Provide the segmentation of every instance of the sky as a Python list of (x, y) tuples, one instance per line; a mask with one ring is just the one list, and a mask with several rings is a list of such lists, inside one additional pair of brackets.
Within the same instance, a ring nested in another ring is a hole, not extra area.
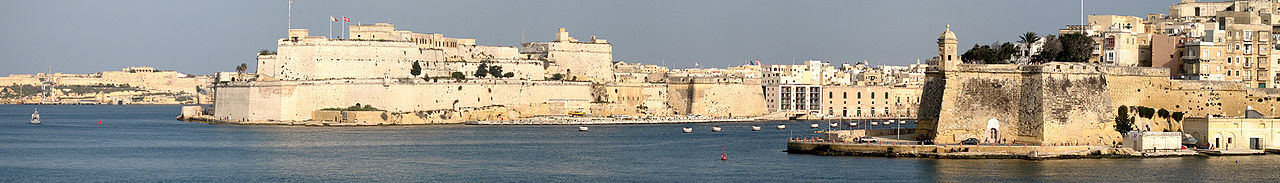
[[(973, 45), (1015, 41), (1024, 31), (1052, 34), (1069, 24), (1080, 24), (1080, 1), (1064, 0), (858, 0), (836, 1), (786, 0), (655, 0), (633, 1), (576, 0), (521, 1), (517, 0), (426, 1), (414, 0), (363, 1), (297, 0), (293, 2), (292, 27), (310, 29), (311, 35), (322, 36), (329, 33), (329, 16), (346, 17), (364, 24), (391, 22), (401, 29), (425, 33), (442, 33), (447, 37), (476, 39), (477, 45), (516, 46), (523, 40), (528, 41), (551, 41), (557, 28), (566, 28), (573, 37), (583, 41), (594, 35), (614, 45), (614, 60), (664, 65), (674, 68), (738, 66), (750, 59), (760, 59), (764, 64), (790, 64), (812, 59), (839, 64), (866, 60), (875, 65), (904, 65), (936, 55), (936, 39), (949, 23), (957, 35), (962, 51)], [(0, 6), (0, 69), (0, 76), (41, 72), (86, 73), (115, 70), (131, 66), (147, 66), (193, 74), (208, 74), (233, 71), (236, 65), (247, 62), (253, 71), (256, 51), (263, 49), (275, 50), (275, 40), (287, 36), (288, 21), (288, 0), (234, 0), (200, 1), (143, 0), (94, 1), (81, 0), (2, 0)], [(1109, 1), (1085, 0), (1085, 14), (1144, 16), (1149, 13), (1168, 14), (1168, 7), (1179, 0), (1135, 0)], [(340, 32), (340, 25), (334, 25), (334, 32)]]

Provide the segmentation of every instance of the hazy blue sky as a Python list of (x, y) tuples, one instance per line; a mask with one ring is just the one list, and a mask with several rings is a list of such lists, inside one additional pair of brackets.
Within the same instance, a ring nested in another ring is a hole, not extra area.
[[(838, 63), (868, 60), (873, 64), (904, 65), (936, 55), (936, 38), (948, 23), (957, 34), (962, 48), (999, 41), (1015, 41), (1020, 33), (1030, 31), (1051, 35), (1066, 24), (1079, 24), (1079, 0), (1015, 0), (931, 1), (909, 0), (845, 1), (742, 1), (736, 0), (678, 1), (357, 1), (295, 0), (293, 10), (294, 28), (310, 28), (313, 35), (327, 34), (329, 16), (346, 16), (365, 24), (391, 21), (400, 29), (444, 34), (449, 37), (477, 39), (479, 45), (517, 46), (524, 28), (528, 42), (552, 40), (557, 27), (567, 28), (573, 37), (584, 40), (593, 35), (614, 43), (614, 60), (666, 65), (678, 68), (691, 67), (696, 61), (706, 67), (720, 67), (743, 64), (748, 59), (758, 59), (769, 64), (815, 59)], [(286, 36), (287, 0), (150, 1), (2, 0), (0, 7), (0, 75), (43, 72), (50, 66), (55, 72), (89, 73), (131, 66), (147, 66), (196, 74), (230, 71), (239, 63), (254, 63), (255, 51), (262, 49), (275, 49), (274, 40)], [(1141, 0), (1101, 1), (1086, 1), (1086, 13), (1142, 16), (1148, 13), (1166, 13), (1175, 0)]]

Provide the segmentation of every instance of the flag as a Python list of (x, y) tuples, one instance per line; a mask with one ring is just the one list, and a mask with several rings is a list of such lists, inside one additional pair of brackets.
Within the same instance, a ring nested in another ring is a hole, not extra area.
[(336, 22), (339, 20), (332, 16), (330, 17), (332, 21), (332, 22)]
[(349, 18), (348, 18), (344, 16), (343, 19), (344, 22), (350, 22)]
[(761, 62), (758, 60), (754, 60), (754, 61), (757, 66), (761, 65)]

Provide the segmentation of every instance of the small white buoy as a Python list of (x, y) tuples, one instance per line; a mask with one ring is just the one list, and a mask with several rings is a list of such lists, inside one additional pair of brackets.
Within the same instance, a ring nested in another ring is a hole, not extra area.
[(761, 127), (756, 125), (753, 125), (752, 127), (752, 131), (761, 131)]
[(714, 126), (713, 128), (712, 126), (712, 131), (715, 132), (719, 132), (723, 129), (722, 128), (718, 126)]
[(812, 128), (817, 128), (820, 126), (816, 123), (814, 123), (809, 126)]
[(579, 129), (577, 130), (582, 131), (587, 131), (590, 129), (586, 126), (581, 126), (577, 128)]
[(776, 128), (780, 130), (787, 128), (786, 127), (786, 125), (784, 124), (779, 124)]
[(683, 133), (692, 133), (693, 129), (692, 131), (692, 128), (688, 127), (686, 127), (682, 129)]

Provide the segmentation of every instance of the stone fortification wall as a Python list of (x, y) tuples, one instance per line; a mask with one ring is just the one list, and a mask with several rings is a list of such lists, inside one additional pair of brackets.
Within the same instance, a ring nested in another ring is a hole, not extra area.
[(568, 78), (571, 79), (576, 76), (578, 80), (602, 82), (610, 82), (613, 80), (612, 49), (612, 45), (608, 43), (557, 42), (535, 42), (522, 44), (519, 53), (526, 54), (545, 59), (553, 63), (552, 67), (549, 67), (547, 72), (554, 73), (568, 73)]
[(406, 112), (479, 107), (494, 105), (522, 106), (559, 100), (590, 101), (590, 84), (570, 82), (498, 81), (470, 81), (456, 82), (440, 80), (442, 82), (425, 82), (419, 79), (394, 80), (343, 79), (339, 80), (293, 81), (262, 81), (247, 83), (228, 83), (218, 87), (215, 103), (214, 116), (223, 119), (238, 120), (274, 120), (293, 121), (310, 119), (314, 111), (324, 108), (345, 107), (357, 104), (368, 105), (391, 112)]
[(1107, 123), (1113, 117), (1109, 109), (1111, 100), (1108, 96), (1106, 72), (1101, 66), (1086, 64), (1064, 63), (1053, 63), (1033, 66), (964, 64), (941, 73), (932, 73), (923, 95), (927, 97), (921, 101), (940, 100), (936, 102), (922, 102), (921, 115), (925, 125), (920, 132), (932, 133), (938, 143), (954, 143), (970, 138), (991, 142), (1040, 144), (1047, 143), (1063, 143), (1085, 141), (1097, 143), (1114, 141), (1120, 137)]
[(490, 66), (500, 66), (504, 72), (510, 72), (515, 75), (509, 79), (536, 80), (544, 80), (547, 73), (542, 61), (530, 60), (492, 60), (485, 62), (440, 61), (426, 62), (421, 62), (424, 73), (431, 77), (446, 77), (450, 76), (452, 72), (461, 72), (468, 77), (474, 77), (473, 75), (481, 63)]
[(760, 116), (768, 112), (765, 105), (763, 88), (759, 85), (745, 84), (711, 83), (667, 83), (667, 90), (668, 104), (675, 115), (696, 115), (720, 117)]
[(626, 108), (636, 109), (644, 114), (660, 116), (671, 115), (672, 111), (668, 105), (667, 84), (639, 83), (613, 83), (604, 85), (605, 95), (604, 101)]
[[(1166, 68), (1127, 67), (1072, 63), (1051, 63), (1031, 66), (997, 65), (963, 65), (941, 72), (931, 72), (922, 97), (921, 110), (921, 126), (916, 133), (934, 136), (939, 143), (948, 143), (969, 138), (985, 139), (994, 137), (1014, 142), (1039, 143), (1064, 143), (1083, 142), (1107, 144), (1118, 142), (1120, 134), (1114, 131), (1114, 120), (1118, 108), (1139, 106), (1184, 113), (1184, 117), (1213, 115), (1222, 116), (1243, 116), (1246, 109), (1250, 107), (1272, 117), (1280, 106), (1280, 90), (1251, 88), (1244, 82), (1170, 80)], [(1180, 121), (1161, 117), (1144, 118), (1135, 117), (1135, 129), (1147, 131), (1182, 131)], [(996, 127), (998, 136), (992, 136), (990, 127)], [(1131, 117), (1138, 112), (1130, 112)]]
[(278, 42), (277, 55), (265, 57), (260, 56), (257, 73), (267, 77), (283, 80), (302, 80), (356, 78), (356, 79), (389, 77), (396, 78), (411, 78), (410, 71), (413, 61), (426, 62), (475, 62), (501, 60), (515, 60), (519, 54), (516, 48), (506, 47), (466, 45), (441, 48), (421, 48), (418, 43), (398, 41), (342, 40), (313, 37), (295, 40), (283, 39)]

